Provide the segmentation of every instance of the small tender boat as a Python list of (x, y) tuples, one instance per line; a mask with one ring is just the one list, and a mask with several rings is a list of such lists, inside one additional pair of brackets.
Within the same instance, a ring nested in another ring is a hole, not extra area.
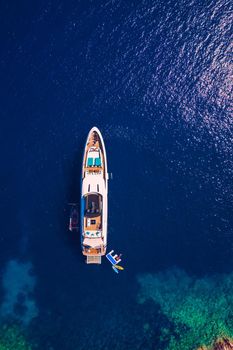
[(72, 206), (71, 209), (70, 213), (69, 226), (69, 230), (72, 231), (78, 231), (78, 224), (79, 212), (77, 206), (77, 204), (73, 203), (69, 204)]
[(104, 142), (101, 134), (97, 127), (93, 127), (90, 131), (87, 138), (83, 157), (82, 172), (81, 195), (81, 214), (80, 218), (81, 224), (81, 240), (82, 252), (86, 259), (87, 263), (101, 264), (101, 256), (106, 255), (107, 239), (107, 226), (108, 204), (107, 200), (108, 192), (108, 177), (106, 152)]

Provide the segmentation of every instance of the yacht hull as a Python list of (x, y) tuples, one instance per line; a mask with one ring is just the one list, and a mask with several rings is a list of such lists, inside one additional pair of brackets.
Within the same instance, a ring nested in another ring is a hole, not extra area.
[(101, 264), (101, 257), (106, 254), (107, 240), (108, 203), (108, 180), (107, 161), (105, 145), (101, 134), (98, 128), (93, 127), (88, 134), (84, 151), (82, 167), (81, 190), (81, 216), (80, 220), (81, 234), (81, 246), (83, 255), (86, 257), (86, 262), (90, 263)]

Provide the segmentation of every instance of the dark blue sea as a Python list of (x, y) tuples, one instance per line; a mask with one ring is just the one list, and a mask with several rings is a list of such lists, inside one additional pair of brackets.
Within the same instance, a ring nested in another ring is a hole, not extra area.
[[(137, 350), (193, 350), (204, 343), (209, 344), (221, 335), (233, 336), (232, 292), (233, 284), (233, 229), (232, 220), (233, 184), (232, 41), (233, 6), (230, 0), (134, 0), (17, 1), (2, 0), (0, 4), (0, 138), (1, 142), (0, 203), (0, 343), (4, 349), (73, 350)], [(109, 187), (108, 248), (122, 254), (122, 265), (125, 269), (116, 275), (105, 257), (101, 266), (87, 265), (81, 253), (79, 234), (68, 231), (69, 202), (79, 202), (82, 155), (87, 134), (93, 126), (98, 126), (103, 136), (107, 152), (109, 172), (113, 174)], [(199, 301), (204, 301), (197, 318), (192, 318), (195, 311)], [(206, 336), (198, 330), (214, 325)]]

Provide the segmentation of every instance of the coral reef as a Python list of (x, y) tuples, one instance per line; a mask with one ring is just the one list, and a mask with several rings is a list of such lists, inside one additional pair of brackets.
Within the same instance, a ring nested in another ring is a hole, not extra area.
[[(184, 271), (175, 268), (170, 270), (153, 275), (149, 274), (138, 276), (138, 281), (141, 287), (138, 297), (138, 302), (143, 304), (146, 300), (151, 299), (160, 306), (162, 312), (173, 324), (173, 330), (165, 327), (160, 329), (161, 334), (160, 337), (161, 348), (168, 350), (175, 350), (180, 349), (185, 350), (196, 349), (204, 344), (206, 346), (201, 350), (208, 349), (212, 346), (215, 339), (222, 338), (222, 340), (215, 343), (213, 350), (227, 349), (226, 340), (233, 335), (233, 319), (232, 315), (233, 305), (233, 297), (232, 293), (233, 287), (233, 274), (225, 275), (217, 275), (213, 277), (197, 278), (188, 276)], [(223, 339), (225, 339), (225, 348), (221, 348)]]
[(36, 317), (38, 313), (38, 310), (35, 301), (32, 297), (32, 294), (34, 290), (36, 279), (32, 274), (32, 265), (30, 261), (25, 263), (14, 260), (10, 260), (7, 264), (3, 276), (2, 284), (5, 292), (5, 296), (2, 304), (0, 308), (0, 314), (2, 319), (8, 318), (15, 319), (21, 322), (26, 326), (30, 323), (32, 319)]
[(27, 341), (25, 337), (18, 326), (17, 325), (13, 325), (9, 326), (10, 325), (5, 325), (0, 328), (0, 350), (32, 350), (31, 346)]

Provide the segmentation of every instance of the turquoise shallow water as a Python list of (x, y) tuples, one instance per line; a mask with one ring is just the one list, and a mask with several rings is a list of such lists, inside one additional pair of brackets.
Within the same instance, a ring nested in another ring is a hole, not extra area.
[[(222, 324), (213, 334), (231, 329), (231, 313), (227, 303), (229, 291), (221, 280), (231, 281), (232, 263), (232, 179), (231, 38), (232, 4), (225, 0), (204, 2), (196, 0), (179, 2), (171, 1), (96, 1), (42, 2), (32, 5), (23, 0), (21, 4), (2, 2), (0, 6), (1, 47), (0, 58), (1, 86), (1, 187), (1, 289), (1, 321), (6, 322), (5, 315), (26, 328), (28, 338), (38, 343), (40, 349), (97, 349), (167, 349), (173, 336), (181, 342), (179, 335), (181, 331), (191, 340), (195, 333), (188, 322), (189, 316), (185, 313), (187, 324), (176, 309), (176, 319), (170, 309), (165, 309), (162, 297), (157, 304), (153, 297), (166, 283), (169, 306), (185, 284), (188, 289), (185, 299), (196, 301), (202, 287), (210, 311), (214, 304), (220, 305), (213, 313), (218, 315), (223, 304), (224, 314)], [(95, 125), (101, 130), (106, 144), (109, 168), (114, 177), (109, 184), (109, 247), (123, 253), (124, 272), (116, 276), (106, 261), (99, 267), (85, 265), (80, 252), (79, 237), (68, 233), (69, 202), (78, 201), (80, 194), (80, 174), (82, 153), (88, 130)], [(149, 273), (153, 276), (153, 292), (144, 304), (138, 304), (138, 297), (142, 291), (139, 277)], [(207, 299), (212, 283), (216, 290), (216, 297)], [(176, 294), (172, 287), (178, 283)], [(184, 350), (190, 345), (182, 343)], [(178, 335), (175, 327), (178, 318)], [(217, 288), (218, 282), (224, 288)]]

